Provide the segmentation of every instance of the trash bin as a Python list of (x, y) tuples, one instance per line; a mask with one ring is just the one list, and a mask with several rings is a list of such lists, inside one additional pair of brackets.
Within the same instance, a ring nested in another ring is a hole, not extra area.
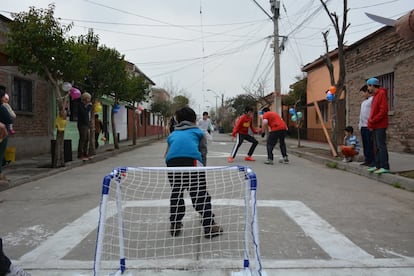
[(16, 148), (14, 147), (6, 147), (4, 158), (7, 162), (15, 162), (15, 160)]
[[(64, 162), (69, 162), (73, 160), (72, 157), (72, 144), (71, 139), (65, 139), (64, 142)], [(52, 165), (54, 162), (54, 153), (56, 145), (56, 140), (51, 140), (51, 149)]]

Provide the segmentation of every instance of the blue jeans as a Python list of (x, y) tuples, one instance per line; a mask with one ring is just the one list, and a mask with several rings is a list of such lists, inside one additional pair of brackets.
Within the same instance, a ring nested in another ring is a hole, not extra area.
[(382, 129), (377, 129), (373, 130), (376, 148), (375, 164), (377, 168), (383, 168), (388, 170), (390, 169), (389, 165), (388, 156), (388, 152), (386, 142), (386, 128), (380, 128)]
[(366, 127), (361, 127), (360, 131), (361, 133), (362, 140), (363, 146), (364, 159), (365, 163), (369, 164), (369, 165), (374, 163), (374, 155), (373, 148), (374, 150), (373, 142), (373, 138), (372, 131), (370, 130)]

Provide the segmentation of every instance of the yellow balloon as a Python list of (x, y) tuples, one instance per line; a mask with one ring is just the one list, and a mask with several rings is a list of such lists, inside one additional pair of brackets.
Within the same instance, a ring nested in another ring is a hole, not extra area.
[(96, 104), (95, 102), (94, 111), (96, 113), (102, 112), (102, 104), (100, 102), (97, 102)]

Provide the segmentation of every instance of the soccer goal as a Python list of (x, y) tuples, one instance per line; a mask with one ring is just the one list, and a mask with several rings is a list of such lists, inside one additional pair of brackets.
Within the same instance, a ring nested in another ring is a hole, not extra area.
[[(238, 166), (226, 167), (131, 167), (117, 168), (104, 178), (103, 183), (94, 265), (94, 275), (119, 275), (125, 273), (131, 275), (265, 275), (261, 266), (256, 201), (256, 192), (257, 182), (255, 173), (248, 167)], [(171, 219), (173, 201), (172, 190), (180, 184), (184, 195), (180, 207), (180, 231), (173, 233)], [(211, 206), (210, 210), (218, 231), (212, 236), (207, 235), (204, 214), (199, 210), (204, 210), (207, 206)], [(197, 187), (200, 183), (207, 187), (209, 199), (204, 196), (202, 201), (194, 197), (201, 194)], [(206, 204), (211, 200), (211, 205)], [(203, 203), (202, 207), (196, 206)]]

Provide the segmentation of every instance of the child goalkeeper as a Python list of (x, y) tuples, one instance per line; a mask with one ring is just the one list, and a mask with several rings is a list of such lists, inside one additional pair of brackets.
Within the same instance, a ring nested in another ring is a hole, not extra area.
[[(217, 224), (214, 220), (214, 215), (212, 211), (211, 198), (207, 190), (206, 176), (204, 172), (199, 171), (189, 172), (175, 171), (168, 173), (169, 182), (172, 188), (172, 192), (170, 198), (170, 232), (172, 236), (178, 236), (181, 232), (183, 225), (182, 220), (185, 214), (185, 205), (183, 197), (185, 190), (188, 190), (191, 198), (193, 207), (202, 217), (202, 225), (204, 229), (205, 238), (211, 238), (220, 235), (223, 231), (222, 227)], [(195, 111), (188, 107), (184, 107), (176, 111), (175, 116), (177, 123), (173, 132), (168, 136), (167, 140), (168, 144), (165, 156), (167, 167), (192, 167), (205, 165), (207, 149), (207, 141), (204, 133), (196, 124), (196, 116)]]

